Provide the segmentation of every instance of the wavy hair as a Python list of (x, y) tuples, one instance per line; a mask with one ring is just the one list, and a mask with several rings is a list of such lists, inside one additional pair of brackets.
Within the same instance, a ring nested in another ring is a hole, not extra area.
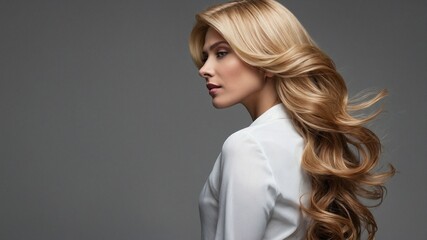
[(364, 125), (376, 117), (382, 110), (378, 110), (369, 115), (355, 117), (359, 111), (370, 107), (382, 99), (388, 93), (384, 90), (374, 94), (366, 94), (355, 101), (350, 101), (344, 80), (338, 72), (332, 60), (320, 50), (294, 15), (281, 4), (273, 0), (241, 0), (215, 5), (196, 15), (196, 22), (189, 38), (189, 48), (193, 61), (198, 68), (202, 67), (202, 49), (208, 28), (212, 28), (221, 34), (241, 60), (251, 65), (273, 74), (277, 93), (292, 119), (294, 125), (305, 141), (301, 165), (310, 177), (312, 188), (307, 206), (301, 204), (301, 208), (311, 219), (306, 235), (306, 239), (360, 239), (363, 230), (367, 231), (368, 239), (373, 239), (377, 230), (377, 224), (368, 206), (362, 203), (362, 199), (376, 200), (375, 207), (381, 203), (385, 194), (384, 182), (396, 172), (391, 164), (388, 170), (383, 172), (377, 171), (381, 149), (380, 139)]

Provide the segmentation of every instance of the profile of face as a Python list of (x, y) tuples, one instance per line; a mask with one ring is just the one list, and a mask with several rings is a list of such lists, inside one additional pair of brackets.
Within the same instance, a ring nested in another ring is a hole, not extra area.
[(212, 98), (213, 106), (217, 108), (224, 108), (240, 103), (248, 107), (258, 103), (262, 97), (262, 90), (266, 84), (264, 72), (257, 68), (249, 65), (240, 59), (233, 51), (230, 46), (218, 32), (211, 28), (209, 28), (206, 34), (203, 49), (203, 65), (198, 72), (206, 81), (206, 85)]

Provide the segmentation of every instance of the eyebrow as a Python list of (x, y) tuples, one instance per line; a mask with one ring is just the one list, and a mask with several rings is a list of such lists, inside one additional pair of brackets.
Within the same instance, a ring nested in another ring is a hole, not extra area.
[[(209, 50), (211, 50), (217, 46), (223, 43), (226, 43), (228, 46), (228, 43), (226, 41), (222, 40), (223, 41), (219, 41), (213, 44), (209, 47)], [(206, 54), (206, 51), (204, 50), (201, 52), (204, 54)]]

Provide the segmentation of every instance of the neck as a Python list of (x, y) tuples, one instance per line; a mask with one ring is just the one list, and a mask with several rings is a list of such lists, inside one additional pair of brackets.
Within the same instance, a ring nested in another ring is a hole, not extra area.
[(263, 88), (256, 94), (255, 94), (249, 99), (242, 103), (245, 107), (249, 113), (253, 121), (270, 108), (275, 105), (281, 102), (279, 98), (275, 89), (274, 82), (272, 79), (269, 79)]

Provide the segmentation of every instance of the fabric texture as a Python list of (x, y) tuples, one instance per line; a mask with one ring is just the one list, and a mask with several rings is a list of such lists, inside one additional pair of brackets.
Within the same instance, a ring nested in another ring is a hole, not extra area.
[(238, 131), (227, 138), (208, 178), (200, 194), (199, 205), (203, 240), (261, 240), (303, 239), (306, 231), (307, 219), (300, 210), (300, 204), (308, 201), (302, 196), (310, 191), (310, 183), (300, 164), (304, 144), (302, 138), (295, 130), (286, 112), (283, 104), (277, 104), (266, 111), (260, 116), (248, 127)]

